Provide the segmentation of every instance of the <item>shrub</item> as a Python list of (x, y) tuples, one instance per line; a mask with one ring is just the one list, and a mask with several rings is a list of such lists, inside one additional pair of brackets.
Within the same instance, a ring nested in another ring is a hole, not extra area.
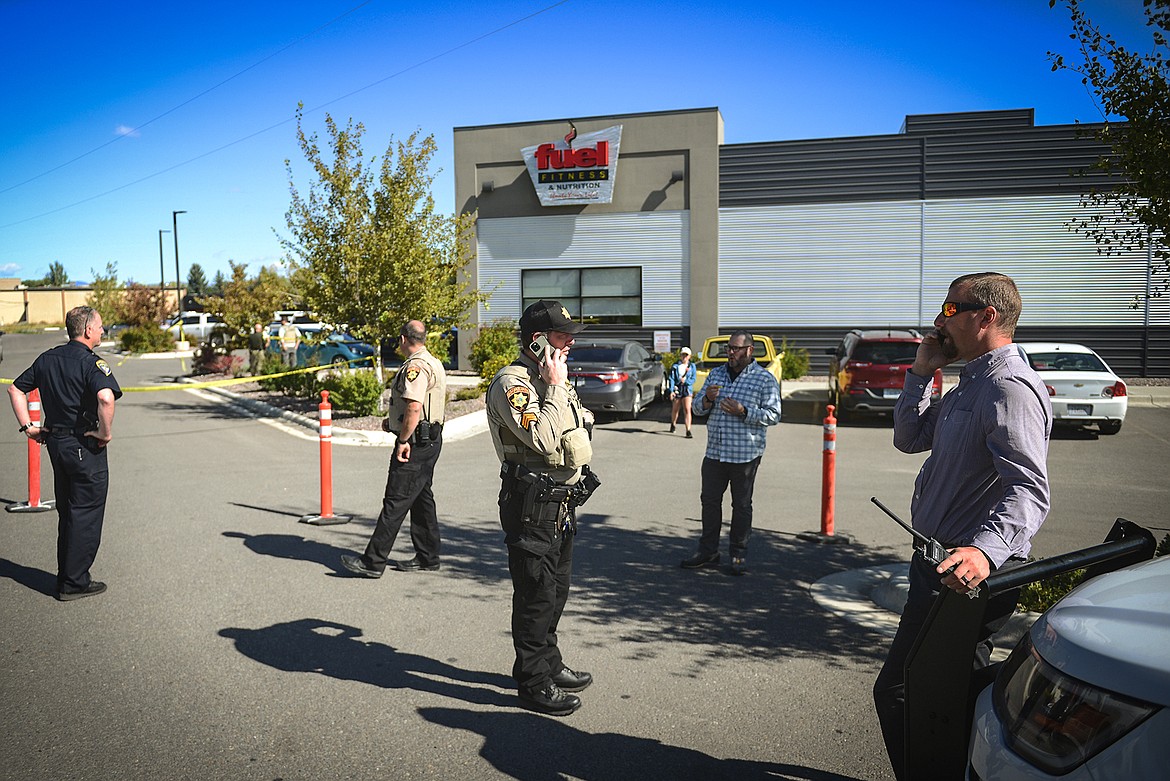
[(779, 347), (782, 352), (781, 365), (783, 379), (796, 379), (804, 376), (809, 372), (810, 358), (807, 349), (788, 346), (786, 336)]
[[(260, 386), (266, 390), (300, 398), (310, 398), (318, 395), (318, 384), (315, 371), (300, 371), (282, 376), (266, 377), (258, 380)], [(279, 355), (266, 353), (261, 368), (264, 375), (279, 375), (290, 370), (282, 363)]]
[(318, 389), (330, 391), (330, 404), (337, 408), (345, 409), (361, 417), (378, 414), (384, 387), (379, 383), (373, 370), (360, 369), (337, 372), (330, 372), (319, 384)]
[(257, 380), (259, 384), (263, 389), (274, 392), (279, 392), (280, 390), (275, 379), (268, 378), (268, 375), (278, 374), (286, 370), (279, 354), (266, 351), (263, 355), (260, 366), (260, 374), (263, 376)]
[(1022, 587), (1017, 609), (1023, 611), (1044, 612), (1074, 588), (1081, 583), (1085, 574), (1085, 569), (1078, 569), (1036, 582), (1030, 583)]
[(126, 329), (121, 333), (120, 338), (121, 350), (134, 353), (165, 352), (174, 349), (174, 342), (168, 333), (154, 325), (145, 325)]
[(480, 370), (481, 382), (478, 387), (482, 392), (486, 390), (495, 374), (504, 367), (510, 364), (515, 360), (515, 356), (510, 358), (506, 356), (497, 356), (487, 360), (482, 366)]
[(238, 377), (243, 371), (244, 360), (230, 354), (223, 348), (217, 348), (207, 343), (200, 343), (194, 351), (193, 368), (193, 374), (231, 374)]
[(517, 338), (518, 324), (515, 320), (498, 320), (480, 329), (479, 336), (470, 344), (469, 359), (473, 369), (485, 380), (490, 380), (498, 369), (514, 361), (519, 355), (519, 346)]
[(454, 396), (455, 400), (463, 401), (475, 399), (479, 397), (484, 393), (484, 389), (478, 386), (461, 388), (455, 392)]

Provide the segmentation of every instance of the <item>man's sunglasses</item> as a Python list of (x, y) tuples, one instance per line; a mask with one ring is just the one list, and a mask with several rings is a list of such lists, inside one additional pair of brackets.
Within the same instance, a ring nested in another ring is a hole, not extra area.
[(977, 303), (959, 302), (948, 301), (943, 303), (941, 310), (942, 315), (947, 318), (952, 317), (961, 312), (981, 310), (987, 308), (986, 305)]

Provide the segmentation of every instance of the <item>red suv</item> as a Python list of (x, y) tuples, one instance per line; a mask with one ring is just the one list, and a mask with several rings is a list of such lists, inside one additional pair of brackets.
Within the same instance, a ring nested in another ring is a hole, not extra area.
[[(846, 413), (890, 413), (902, 391), (906, 372), (913, 363), (922, 335), (916, 330), (855, 330), (847, 334), (836, 348), (826, 351), (832, 356), (829, 372), (829, 401), (836, 406), (838, 415)], [(942, 395), (942, 373), (939, 369), (934, 376), (932, 398), (937, 399)]]

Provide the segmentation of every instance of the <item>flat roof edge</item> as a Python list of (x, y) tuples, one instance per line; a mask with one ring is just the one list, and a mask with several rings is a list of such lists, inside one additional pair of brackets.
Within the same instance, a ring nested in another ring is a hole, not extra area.
[(611, 114), (588, 116), (557, 117), (526, 121), (453, 127), (453, 132), (468, 131), (538, 125), (569, 121), (580, 122), (629, 118), (642, 118), (660, 116), (714, 112), (719, 113), (718, 106), (687, 109), (681, 109), (632, 113)]

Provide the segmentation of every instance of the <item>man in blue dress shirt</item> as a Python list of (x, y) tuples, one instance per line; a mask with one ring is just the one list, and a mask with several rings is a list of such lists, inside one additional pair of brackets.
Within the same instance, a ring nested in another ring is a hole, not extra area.
[[(888, 752), (897, 778), (903, 778), (906, 745), (904, 671), (907, 657), (941, 588), (964, 593), (976, 588), (993, 571), (1021, 565), (1031, 549), (1031, 540), (1048, 514), (1050, 500), (1046, 461), (1053, 416), (1044, 383), (1011, 342), (1023, 304), (1013, 279), (995, 272), (964, 275), (953, 281), (932, 332), (922, 340), (894, 411), (894, 445), (906, 454), (931, 450), (916, 479), (911, 511), (913, 528), (943, 544), (951, 554), (935, 567), (916, 552), (910, 566), (908, 600), (885, 663), (874, 685), (874, 698)], [(974, 659), (977, 670), (990, 664), (991, 636), (1007, 621), (1015, 607), (1017, 592), (990, 598)], [(933, 372), (957, 361), (966, 361), (957, 386), (937, 404), (930, 404)], [(944, 575), (953, 564), (955, 572)]]

